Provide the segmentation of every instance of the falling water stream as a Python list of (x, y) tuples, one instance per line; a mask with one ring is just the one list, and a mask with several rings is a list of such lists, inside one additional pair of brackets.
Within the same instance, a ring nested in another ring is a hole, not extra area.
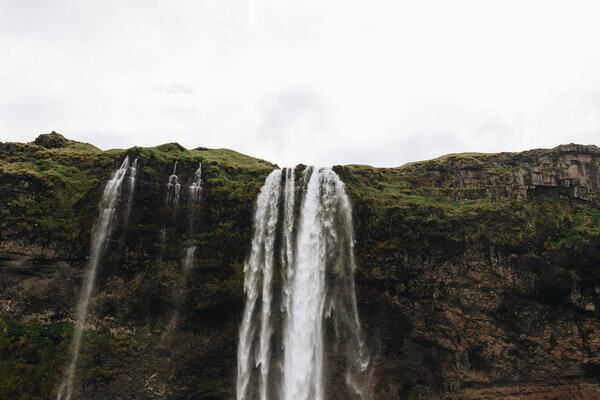
[(198, 204), (200, 200), (201, 196), (202, 188), (202, 166), (200, 162), (197, 170), (196, 170), (193, 183), (189, 186), (189, 202), (192, 204)]
[(138, 160), (136, 157), (129, 167), (127, 173), (126, 183), (123, 184), (124, 188), (123, 192), (121, 193), (122, 201), (125, 205), (122, 208), (122, 212), (121, 216), (122, 220), (121, 225), (121, 232), (119, 240), (119, 249), (124, 248), (126, 237), (127, 229), (131, 212), (133, 205), (135, 190), (135, 181), (137, 173), (137, 166)]
[[(188, 231), (188, 235), (190, 238), (194, 234), (196, 210), (198, 204), (200, 203), (202, 191), (202, 166), (199, 162), (199, 166), (195, 173), (193, 182), (189, 187), (189, 197), (188, 204), (190, 208), (188, 218), (189, 222)], [(194, 254), (196, 249), (196, 245), (191, 245), (186, 248), (186, 253), (183, 265), (183, 275), (186, 279), (193, 267)]]
[(128, 170), (128, 174), (129, 176), (127, 180), (127, 200), (125, 209), (124, 213), (125, 221), (124, 225), (128, 225), (128, 220), (133, 204), (134, 195), (135, 191), (135, 180), (137, 172), (137, 167), (138, 159), (136, 158), (131, 165)]
[[(237, 384), (237, 399), (326, 400), (328, 392), (326, 368), (342, 368), (348, 398), (368, 400), (371, 371), (368, 352), (363, 342), (355, 297), (352, 210), (344, 185), (333, 170), (326, 168), (317, 169), (309, 167), (297, 177), (293, 169), (275, 170), (267, 178), (258, 196), (254, 218), (254, 231), (249, 258), (244, 266), (246, 303), (239, 334)], [(126, 214), (130, 212), (135, 182), (136, 160), (131, 165), (127, 156), (105, 188), (99, 204), (99, 216), (92, 233), (90, 255), (77, 308), (75, 328), (70, 352), (71, 360), (58, 390), (57, 400), (71, 400), (74, 380), (84, 327), (99, 265), (106, 251), (106, 240), (112, 231), (117, 206), (124, 180), (128, 175)], [(188, 230), (189, 238), (194, 234), (195, 208), (200, 201), (202, 189), (202, 173), (200, 165), (189, 188), (190, 220)], [(193, 267), (196, 245), (188, 245), (182, 263), (182, 276), (177, 296), (181, 295), (185, 281)], [(179, 204), (180, 186), (176, 173), (177, 161), (168, 182), (168, 202), (175, 210)], [(341, 355), (335, 363), (326, 362), (329, 346)], [(179, 317), (177, 308), (169, 325), (174, 328)]]
[[(179, 322), (181, 303), (184, 290), (189, 276), (194, 266), (194, 257), (196, 250), (196, 245), (192, 244), (186, 247), (184, 258), (182, 261), (182, 271), (175, 295), (175, 309), (163, 334), (163, 338), (168, 337), (177, 326)], [(195, 231), (195, 220), (197, 207), (201, 200), (202, 188), (202, 166), (201, 163), (195, 173), (193, 183), (189, 186), (188, 203), (189, 208), (188, 213), (188, 238), (191, 239)], [(179, 187), (176, 187), (177, 201), (179, 196)], [(177, 182), (177, 177), (173, 174), (171, 177), (175, 176), (175, 182)], [(170, 185), (168, 189), (174, 189)], [(170, 177), (169, 182), (172, 182)]]
[(180, 187), (181, 187), (176, 174), (178, 161), (175, 161), (172, 174), (169, 177), (167, 185), (167, 200), (169, 205), (172, 205), (174, 210), (176, 211), (178, 207), (179, 203), (180, 193)]
[(130, 168), (135, 168), (135, 163), (130, 167), (129, 157), (126, 157), (121, 166), (115, 173), (104, 189), (99, 205), (99, 214), (98, 219), (92, 231), (89, 261), (84, 275), (82, 288), (76, 310), (76, 321), (70, 351), (70, 362), (57, 393), (57, 400), (70, 400), (72, 395), (74, 378), (81, 345), (81, 341), (89, 306), (90, 300), (94, 287), (98, 268), (106, 249), (106, 240), (113, 228), (115, 214), (124, 179), (129, 170), (130, 174), (131, 195), (133, 193), (134, 175)]
[[(254, 218), (254, 233), (250, 255), (244, 269), (245, 277), (246, 304), (240, 329), (238, 352), (237, 400), (261, 399), (310, 400), (324, 400), (328, 394), (325, 385), (325, 355), (331, 339), (342, 349), (346, 390), (351, 398), (365, 400), (370, 398), (369, 387), (370, 374), (369, 355), (363, 342), (354, 289), (354, 242), (351, 205), (342, 182), (334, 171), (328, 168), (315, 169), (311, 167), (305, 170), (297, 184), (294, 171), (290, 169), (273, 171), (267, 178), (258, 196)], [(275, 274), (281, 274), (281, 284), (276, 284)], [(333, 333), (326, 336), (326, 324), (331, 327)]]

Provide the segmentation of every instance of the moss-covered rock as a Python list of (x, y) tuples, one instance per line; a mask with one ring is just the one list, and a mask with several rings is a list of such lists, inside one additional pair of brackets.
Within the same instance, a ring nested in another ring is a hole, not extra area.
[(63, 137), (62, 135), (53, 131), (48, 134), (42, 134), (37, 137), (34, 142), (36, 145), (44, 147), (49, 149), (54, 148), (60, 148), (65, 147), (72, 142)]
[[(346, 184), (353, 203), (357, 267), (356, 276), (359, 310), (375, 364), (373, 390), (377, 399), (500, 398), (505, 395), (536, 399), (540, 393), (597, 395), (600, 366), (600, 274), (597, 263), (600, 258), (600, 150), (592, 146), (566, 145), (554, 149), (502, 154), (458, 154), (395, 168), (379, 168), (355, 165), (333, 167)], [(50, 398), (65, 364), (73, 313), (89, 248), (89, 240), (104, 185), (126, 156), (139, 161), (130, 215), (126, 216), (123, 203), (100, 272), (82, 349), (77, 392), (86, 399), (234, 398), (238, 323), (243, 307), (243, 265), (249, 251), (254, 205), (259, 190), (274, 164), (224, 149), (186, 149), (175, 143), (149, 148), (100, 150), (91, 145), (70, 141), (53, 132), (32, 143), (0, 143), (0, 311), (0, 398)], [(177, 211), (167, 203), (167, 181), (176, 160), (182, 194)], [(201, 161), (203, 173), (202, 201), (200, 206), (188, 203), (188, 188)], [(195, 245), (194, 269), (182, 285), (182, 260), (189, 245)], [(342, 393), (328, 387), (330, 400)], [(180, 322), (169, 330), (176, 311)]]

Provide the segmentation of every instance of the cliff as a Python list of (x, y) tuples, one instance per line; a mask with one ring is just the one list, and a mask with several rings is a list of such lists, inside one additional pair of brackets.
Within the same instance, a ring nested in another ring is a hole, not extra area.
[[(359, 312), (374, 358), (373, 392), (376, 399), (517, 398), (600, 398), (600, 271), (597, 267), (600, 253), (600, 149), (594, 146), (566, 145), (552, 149), (500, 154), (458, 154), (395, 168), (378, 168), (354, 165), (334, 167), (353, 199), (357, 265), (356, 277)], [(104, 152), (91, 145), (70, 141), (54, 133), (40, 136), (34, 143), (0, 143), (0, 398), (50, 399), (65, 365), (76, 303), (102, 187), (125, 155), (138, 159), (138, 174), (130, 217), (121, 219), (108, 244), (108, 254), (102, 266), (83, 345), (79, 393), (87, 399), (234, 399), (238, 326), (243, 308), (243, 264), (249, 252), (253, 206), (261, 184), (275, 165), (223, 149), (185, 149), (176, 144)], [(176, 213), (166, 202), (166, 183), (176, 160), (178, 178), (184, 187), (191, 183), (199, 161), (203, 163), (203, 197), (193, 237), (188, 234), (186, 190)], [(196, 265), (181, 295), (181, 324), (175, 332), (165, 336), (167, 322), (175, 309), (183, 251), (189, 243), (197, 244)], [(331, 400), (343, 396), (334, 385), (327, 390)]]

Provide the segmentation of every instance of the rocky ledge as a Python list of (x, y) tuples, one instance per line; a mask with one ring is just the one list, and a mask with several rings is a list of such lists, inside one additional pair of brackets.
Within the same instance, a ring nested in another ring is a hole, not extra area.
[(574, 198), (600, 203), (600, 148), (592, 145), (567, 144), (549, 150), (543, 149), (533, 150), (520, 153), (502, 153), (486, 155), (451, 155), (435, 160), (414, 164), (422, 167), (439, 186), (445, 186), (450, 182), (450, 187), (467, 188), (484, 188), (490, 198), (511, 197), (522, 200), (527, 198), (531, 191), (549, 188), (556, 188)]
[[(600, 399), (600, 148), (570, 144), (553, 149), (501, 154), (456, 154), (393, 169), (351, 165), (336, 168), (352, 198), (356, 239), (356, 284), (359, 312), (375, 366), (372, 385), (374, 399)], [(77, 390), (87, 399), (235, 399), (235, 367), (238, 328), (243, 306), (243, 264), (249, 250), (254, 204), (259, 188), (274, 165), (224, 149), (186, 149), (176, 145), (103, 152), (94, 147), (51, 135), (34, 143), (0, 143), (0, 398), (51, 399), (61, 372), (65, 367), (74, 311), (102, 186), (126, 155), (138, 158), (138, 173), (130, 218), (113, 232), (101, 270), (82, 351)], [(186, 198), (175, 214), (166, 201), (166, 183), (176, 160), (181, 185), (189, 185), (200, 161), (205, 179), (197, 235), (188, 238)], [(187, 244), (197, 244), (196, 267), (183, 292), (180, 288), (180, 266)], [(167, 339), (166, 328), (177, 300), (181, 304), (180, 325)], [(343, 399), (345, 392), (332, 384), (328, 389), (329, 400)]]

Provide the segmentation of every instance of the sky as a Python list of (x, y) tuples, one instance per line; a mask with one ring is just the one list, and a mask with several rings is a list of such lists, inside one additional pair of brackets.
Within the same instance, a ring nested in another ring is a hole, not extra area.
[(53, 130), (69, 138), (94, 144), (103, 149), (151, 146), (174, 141), (189, 147), (229, 148), (289, 167), (298, 163), (325, 165), (358, 163), (379, 166), (392, 166), (458, 152), (495, 152), (547, 148), (570, 142), (600, 145), (600, 54), (598, 50), (600, 5), (597, 1), (377, 0), (178, 0), (0, 0), (0, 141), (28, 141)]

